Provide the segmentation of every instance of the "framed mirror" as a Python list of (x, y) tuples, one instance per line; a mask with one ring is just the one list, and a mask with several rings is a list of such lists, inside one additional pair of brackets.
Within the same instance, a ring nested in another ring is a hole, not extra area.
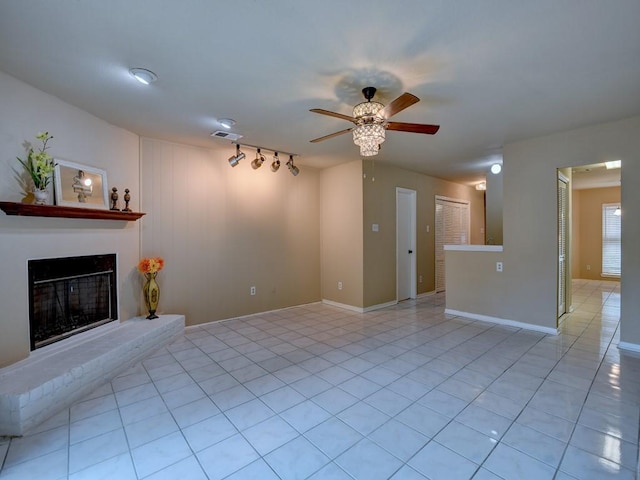
[(106, 172), (104, 170), (71, 162), (65, 160), (55, 159), (54, 182), (55, 201), (56, 205), (86, 208), (101, 209), (109, 209), (109, 199)]

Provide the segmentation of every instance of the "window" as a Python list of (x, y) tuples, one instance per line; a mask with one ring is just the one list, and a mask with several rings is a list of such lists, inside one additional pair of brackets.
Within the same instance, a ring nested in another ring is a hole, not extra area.
[(602, 204), (602, 276), (612, 276), (619, 277), (621, 273), (621, 247), (620, 243), (621, 237), (621, 225), (620, 204)]

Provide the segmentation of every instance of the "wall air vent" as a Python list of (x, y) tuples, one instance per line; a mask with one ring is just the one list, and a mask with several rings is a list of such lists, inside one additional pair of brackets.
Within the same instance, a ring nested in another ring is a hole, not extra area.
[(236, 141), (243, 137), (242, 136), (242, 135), (234, 133), (223, 131), (216, 131), (212, 133), (211, 132), (211, 136), (215, 138), (220, 138), (229, 140), (234, 141)]

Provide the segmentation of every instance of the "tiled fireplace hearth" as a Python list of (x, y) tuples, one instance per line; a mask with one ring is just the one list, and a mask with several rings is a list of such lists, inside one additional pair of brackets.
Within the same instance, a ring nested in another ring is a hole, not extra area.
[[(152, 321), (140, 317), (118, 322), (117, 293), (116, 254), (64, 259), (29, 262), (29, 287), (36, 287), (30, 293), (30, 330), (39, 332), (31, 335), (32, 351), (30, 357), (0, 370), (0, 435), (20, 436), (81, 398), (160, 347), (165, 345), (184, 332), (185, 319), (183, 315), (163, 315)], [(71, 260), (61, 271), (57, 270), (65, 260)]]

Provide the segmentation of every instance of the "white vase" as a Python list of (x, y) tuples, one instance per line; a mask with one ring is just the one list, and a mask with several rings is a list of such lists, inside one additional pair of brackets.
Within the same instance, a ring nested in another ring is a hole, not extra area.
[(49, 191), (47, 190), (42, 190), (34, 189), (33, 193), (35, 198), (35, 202), (34, 203), (38, 205), (44, 205), (48, 204), (49, 196)]

